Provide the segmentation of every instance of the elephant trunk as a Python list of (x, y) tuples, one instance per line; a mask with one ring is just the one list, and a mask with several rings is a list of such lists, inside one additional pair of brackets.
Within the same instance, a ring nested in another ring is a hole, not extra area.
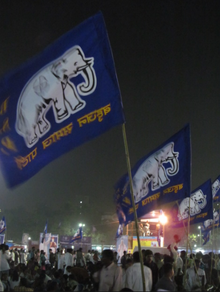
[(172, 167), (167, 170), (169, 175), (174, 175), (178, 172), (179, 168), (179, 163), (177, 158), (175, 156), (174, 158), (170, 160), (171, 166)]
[(80, 94), (83, 95), (87, 95), (89, 93), (93, 92), (96, 86), (96, 78), (95, 74), (93, 70), (93, 67), (92, 69), (89, 63), (88, 66), (83, 69), (81, 73), (83, 76), (85, 81), (86, 82), (80, 85), (79, 85), (78, 89)]

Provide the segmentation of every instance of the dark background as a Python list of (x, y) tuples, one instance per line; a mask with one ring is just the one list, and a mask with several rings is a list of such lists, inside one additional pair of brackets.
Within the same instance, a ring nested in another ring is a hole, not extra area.
[[(158, 146), (189, 122), (191, 126), (192, 158), (192, 190), (210, 178), (213, 180), (220, 175), (220, 114), (220, 101), (219, 97), (220, 85), (220, 1), (165, 1), (139, 0), (67, 1), (36, 1), (22, 0), (20, 1), (2, 1), (0, 9), (0, 72), (1, 76), (40, 52), (64, 33), (99, 11), (103, 13), (114, 57), (117, 74), (123, 101), (126, 124), (126, 129), (131, 165)], [(118, 126), (95, 139), (73, 150), (52, 162), (27, 182), (12, 189), (8, 189), (0, 172), (0, 208), (7, 221), (7, 239), (21, 240), (23, 232), (29, 233), (36, 241), (39, 237), (39, 233), (43, 231), (46, 220), (48, 219), (48, 232), (71, 235), (81, 221), (87, 225), (85, 229), (88, 235), (95, 225), (97, 232), (105, 233), (105, 242), (111, 244), (114, 240), (118, 224), (113, 220), (103, 225), (102, 215), (116, 213), (113, 199), (115, 183), (127, 170), (121, 126)]]

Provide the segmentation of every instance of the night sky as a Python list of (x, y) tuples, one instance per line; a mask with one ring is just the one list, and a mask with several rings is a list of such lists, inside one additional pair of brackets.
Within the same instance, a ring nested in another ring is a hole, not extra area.
[[(110, 1), (67, 1), (25, 1), (2, 1), (0, 11), (0, 58), (1, 62), (0, 71), (1, 76), (37, 54), (65, 33), (99, 11), (103, 13), (113, 54), (123, 102), (131, 166), (182, 128), (185, 124), (190, 123), (191, 129), (192, 157), (192, 190), (210, 178), (213, 180), (220, 175), (220, 97), (220, 1), (147, 1), (130, 0)], [(117, 126), (104, 134), (65, 154), (48, 165), (28, 181), (12, 189), (8, 189), (0, 171), (0, 207), (2, 211), (19, 207), (31, 208), (39, 202), (55, 210), (59, 208), (60, 203), (81, 198), (89, 197), (89, 203), (93, 206), (96, 201), (98, 206), (93, 210), (97, 221), (107, 212), (113, 214), (115, 210), (113, 199), (115, 183), (127, 170), (121, 126)], [(114, 225), (115, 232), (118, 225)]]

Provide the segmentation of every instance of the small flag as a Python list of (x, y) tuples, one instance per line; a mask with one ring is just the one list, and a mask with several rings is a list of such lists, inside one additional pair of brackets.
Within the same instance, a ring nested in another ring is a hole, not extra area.
[(47, 227), (48, 223), (46, 220), (46, 222), (43, 233), (42, 240), (42, 244), (44, 242), (45, 236), (47, 233)]
[(205, 245), (210, 239), (210, 232), (212, 231), (207, 231), (203, 234), (203, 238), (202, 236), (203, 240), (204, 240), (202, 245)]
[(3, 216), (1, 221), (0, 222), (0, 234), (2, 234), (6, 229), (6, 221), (4, 216)]
[(79, 227), (79, 228), (70, 241), (70, 244), (77, 240), (83, 239), (82, 238), (82, 227)]

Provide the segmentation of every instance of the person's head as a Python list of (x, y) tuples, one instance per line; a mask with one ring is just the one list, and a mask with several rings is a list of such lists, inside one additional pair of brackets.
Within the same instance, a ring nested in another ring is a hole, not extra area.
[(139, 252), (137, 251), (133, 253), (133, 262), (136, 263), (140, 262), (140, 259)]
[(150, 250), (146, 250), (145, 253), (145, 260), (147, 263), (151, 263), (153, 260), (153, 252)]
[(180, 257), (183, 259), (185, 259), (186, 255), (186, 251), (184, 250), (183, 249), (180, 253)]
[(127, 253), (127, 252), (128, 251), (124, 251), (123, 253), (125, 257)]
[(164, 272), (164, 276), (168, 278), (172, 278), (174, 274), (174, 272), (173, 265), (170, 263), (165, 263), (163, 267)]
[(164, 264), (167, 263), (173, 264), (174, 260), (171, 256), (165, 254), (164, 257)]
[(105, 249), (104, 251), (103, 249), (101, 261), (103, 265), (107, 267), (108, 266), (113, 262), (114, 258), (114, 256), (112, 250), (109, 249)]
[(8, 274), (6, 273), (2, 273), (1, 278), (2, 281), (7, 281), (8, 277)]
[(157, 262), (161, 261), (161, 254), (159, 253), (155, 253), (154, 256), (155, 262)]
[(200, 260), (199, 259), (195, 259), (194, 261), (197, 269), (198, 269), (200, 264)]

